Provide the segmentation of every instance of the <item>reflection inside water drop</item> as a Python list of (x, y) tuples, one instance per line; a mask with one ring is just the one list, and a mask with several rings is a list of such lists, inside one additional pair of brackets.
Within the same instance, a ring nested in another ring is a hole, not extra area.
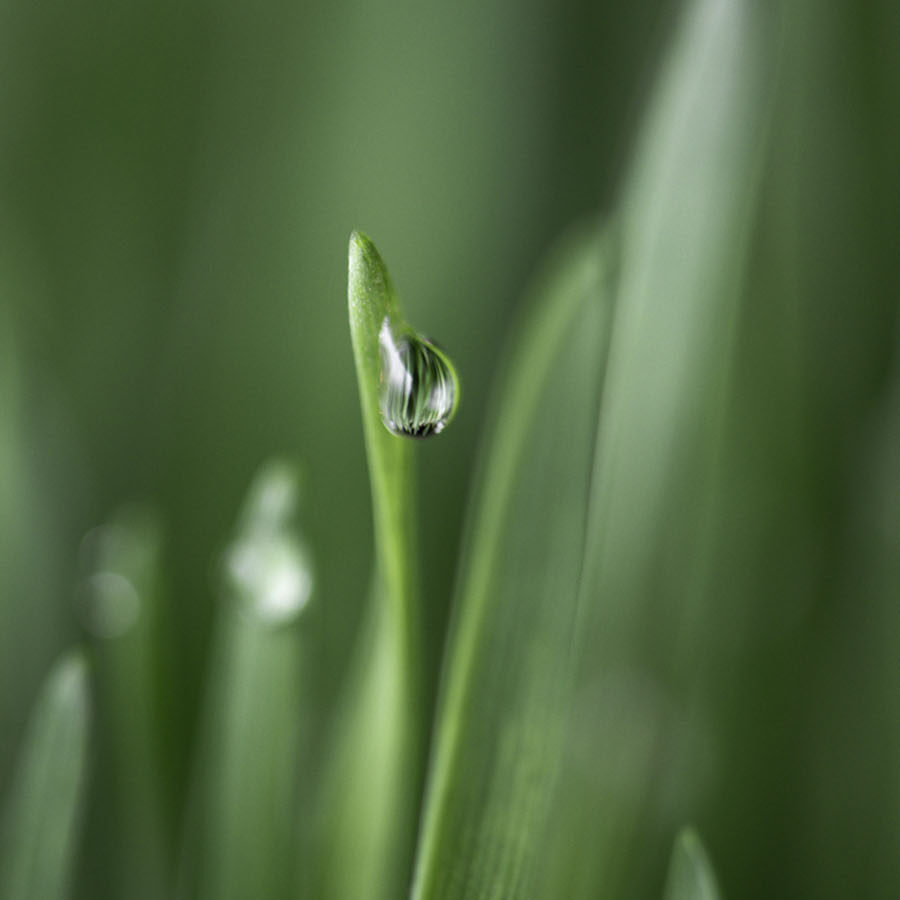
[(385, 426), (394, 434), (416, 438), (424, 438), (441, 432), (453, 417), (458, 403), (459, 391), (458, 378), (448, 357), (432, 343), (410, 331), (394, 332), (389, 319), (385, 319), (379, 333), (381, 364), (379, 395), (380, 412)]

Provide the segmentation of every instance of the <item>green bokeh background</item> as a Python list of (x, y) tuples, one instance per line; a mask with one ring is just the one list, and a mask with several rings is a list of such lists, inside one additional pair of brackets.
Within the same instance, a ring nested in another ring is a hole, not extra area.
[[(394, 2), (131, 2), (1, 0), (0, 5), (0, 798), (5, 794), (29, 707), (52, 660), (81, 635), (72, 604), (81, 536), (129, 502), (150, 504), (164, 534), (160, 689), (164, 704), (165, 805), (174, 824), (187, 789), (216, 594), (215, 563), (254, 471), (273, 454), (300, 460), (304, 474), (303, 525), (317, 565), (310, 619), (312, 721), (331, 707), (345, 669), (369, 584), (372, 542), (369, 491), (346, 311), (346, 246), (352, 227), (372, 234), (389, 265), (410, 322), (448, 348), (460, 371), (465, 400), (447, 435), (418, 447), (429, 685), (436, 680), (465, 507), (492, 377), (526, 285), (546, 247), (572, 220), (613, 206), (646, 95), (677, 8), (670, 0)], [(814, 271), (825, 309), (849, 319), (822, 321), (823, 364), (808, 403), (826, 443), (888, 369), (897, 298), (898, 124), (900, 16), (889, 2), (863, 2), (823, 11), (801, 2), (810, 22), (777, 114), (775, 150), (762, 201), (769, 215), (789, 193), (803, 212), (792, 251), (778, 236), (756, 253), (765, 261), (787, 251), (801, 278)], [(103, 820), (104, 782), (98, 778), (79, 875), (81, 897), (115, 896), (104, 875), (116, 834)], [(822, 484), (846, 462), (837, 446), (810, 480)], [(764, 309), (746, 345), (755, 353), (773, 327)], [(775, 736), (762, 752), (778, 755)], [(739, 775), (751, 787), (758, 771)]]
[(510, 318), (544, 247), (569, 221), (610, 201), (665, 17), (659, 1), (596, 9), (591, 4), (511, 3), (420, 4), (142, 3), (113, 8), (92, 2), (35, 5), (5, 2), (0, 23), (0, 183), (2, 187), (3, 425), (15, 476), (4, 478), (3, 528), (9, 532), (3, 580), (3, 771), (39, 676), (75, 632), (69, 601), (79, 537), (127, 501), (152, 501), (163, 517), (170, 593), (173, 755), (183, 758), (197, 700), (212, 601), (211, 559), (230, 532), (242, 496), (258, 464), (274, 453), (301, 460), (305, 471), (305, 525), (318, 562), (316, 610), (325, 680), (331, 682), (342, 668), (370, 575), (371, 523), (358, 400), (346, 319), (346, 245), (351, 227), (371, 232), (388, 260), (409, 320), (451, 351), (463, 378), (465, 405), (444, 439), (420, 445), (423, 566), (437, 654), (456, 556), (460, 522), (487, 393)]

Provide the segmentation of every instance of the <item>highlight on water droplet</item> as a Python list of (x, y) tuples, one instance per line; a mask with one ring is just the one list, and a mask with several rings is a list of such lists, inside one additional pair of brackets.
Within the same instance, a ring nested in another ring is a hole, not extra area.
[(240, 519), (237, 536), (224, 555), (223, 568), (226, 590), (236, 599), (239, 610), (257, 620), (274, 625), (290, 622), (306, 607), (312, 592), (314, 581), (310, 554), (295, 525), (300, 493), (297, 474), (289, 464), (275, 460), (264, 465), (253, 481)]
[(459, 402), (459, 381), (452, 363), (443, 351), (426, 339), (404, 326), (397, 326), (385, 317), (379, 333), (381, 368), (379, 386), (379, 403), (382, 420), (389, 431), (397, 435), (414, 438), (424, 438), (440, 433), (452, 419)]

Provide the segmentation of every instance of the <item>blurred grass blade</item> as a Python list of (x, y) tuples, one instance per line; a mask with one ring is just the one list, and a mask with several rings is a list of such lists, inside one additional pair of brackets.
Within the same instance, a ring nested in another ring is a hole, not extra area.
[(712, 867), (704, 847), (698, 835), (693, 829), (687, 828), (682, 830), (677, 836), (672, 854), (665, 893), (664, 900), (720, 900), (720, 895)]
[[(660, 536), (674, 531), (691, 561), (691, 542), (703, 536), (703, 510), (692, 497), (710, 466), (728, 354), (762, 141), (762, 63), (755, 13), (738, 0), (698, 0), (690, 5), (650, 111), (623, 203), (620, 268), (608, 366), (603, 380), (608, 309), (596, 282), (551, 292), (545, 307), (560, 317), (556, 327), (536, 326), (495, 415), (499, 424), (464, 576), (435, 748), (414, 895), (415, 899), (627, 896), (634, 888), (624, 877), (632, 853), (644, 852), (639, 829), (645, 796), (653, 783), (654, 752), (642, 745), (656, 739), (658, 707), (618, 667), (643, 664), (637, 637), (645, 626), (646, 577), (653, 572)], [(568, 719), (574, 649), (586, 653), (575, 711)], [(560, 791), (554, 778), (565, 746), (566, 769)], [(600, 434), (596, 417), (603, 392)]]
[(766, 81), (774, 62), (761, 6), (744, 0), (695, 0), (689, 6), (644, 129), (623, 204), (621, 272), (592, 489), (589, 542), (584, 587), (601, 617), (616, 616), (617, 629), (605, 632), (622, 653), (634, 648), (626, 641), (657, 611), (647, 608), (653, 588), (678, 603), (703, 567), (709, 523), (709, 501), (726, 410), (748, 245), (752, 235), (767, 123)]
[(219, 611), (212, 655), (205, 724), (195, 775), (200, 806), (191, 823), (200, 829), (199, 882), (195, 889), (184, 883), (187, 894), (213, 900), (248, 900), (291, 897), (295, 836), (297, 768), (301, 763), (301, 733), (310, 705), (303, 702), (302, 647), (298, 621), (309, 600), (313, 583), (309, 554), (295, 527), (299, 488), (294, 470), (282, 462), (272, 462), (263, 467), (251, 487), (237, 535), (223, 557), (224, 598)]
[(81, 653), (71, 653), (59, 661), (48, 676), (33, 713), (19, 765), (13, 776), (10, 799), (4, 817), (3, 847), (0, 851), (0, 899), (5, 900), (55, 900), (68, 896), (72, 861), (78, 842), (80, 804), (85, 782), (90, 711), (87, 666)]
[(482, 900), (530, 896), (535, 863), (542, 853), (546, 808), (554, 783), (571, 677), (571, 647), (578, 617), (577, 599), (594, 437), (611, 307), (608, 251), (594, 225), (570, 233), (541, 277), (530, 316), (518, 338), (490, 418), (494, 425), (475, 505), (432, 756), (413, 896), (418, 900)]
[(411, 861), (416, 812), (421, 790), (423, 739), (420, 654), (421, 642), (418, 604), (411, 441), (391, 434), (382, 423), (379, 408), (381, 369), (379, 334), (385, 322), (403, 322), (387, 268), (370, 239), (356, 231), (350, 237), (348, 299), (351, 336), (355, 358), (372, 493), (376, 559), (376, 573), (367, 617), (336, 725), (334, 743), (322, 794), (317, 873), (308, 895), (324, 900), (358, 897), (394, 899), (404, 891)]
[(76, 598), (76, 611), (94, 641), (90, 650), (96, 674), (97, 708), (97, 758), (112, 796), (100, 793), (93, 808), (101, 821), (116, 821), (115, 835), (100, 847), (112, 871), (117, 894), (134, 900), (158, 898), (169, 892), (170, 856), (163, 800), (166, 795), (162, 774), (159, 696), (159, 630), (161, 529), (153, 512), (135, 507), (120, 510), (110, 521), (86, 534), (80, 551), (84, 573)]
[[(810, 692), (803, 697), (810, 724), (799, 737), (805, 742), (798, 762), (804, 769), (815, 768), (817, 789), (802, 796), (806, 826), (803, 839), (818, 850), (816, 871), (810, 875), (810, 895), (829, 900), (844, 896), (850, 883), (856, 896), (892, 896), (900, 886), (900, 780), (894, 776), (900, 751), (900, 547), (900, 317), (895, 328), (895, 354), (881, 394), (865, 412), (865, 424), (852, 435), (856, 442), (844, 488), (853, 494), (850, 514), (844, 518), (844, 568), (837, 583), (835, 600), (817, 610), (817, 651)], [(861, 812), (873, 803), (892, 812), (877, 823), (882, 837), (874, 842), (871, 828), (860, 828), (849, 810)], [(852, 759), (865, 760), (865, 765), (846, 765)], [(768, 809), (773, 805), (764, 797), (758, 801)]]
[(54, 433), (52, 448), (41, 443), (43, 416), (57, 424), (60, 408), (49, 409), (41, 388), (41, 365), (27, 354), (9, 299), (18, 288), (16, 272), (9, 269), (21, 260), (0, 215), (0, 246), (6, 247), (0, 256), (0, 736), (0, 769), (4, 782), (13, 764), (16, 739), (23, 729), (33, 697), (46, 674), (47, 667), (70, 634), (65, 617), (59, 615), (59, 596), (69, 574), (70, 552), (67, 535), (70, 524), (69, 510), (54, 509), (55, 485), (72, 477), (71, 446), (62, 433)]
[[(706, 724), (694, 706), (701, 672), (720, 648), (711, 622), (722, 623), (721, 606), (740, 593), (709, 591), (707, 575), (715, 557), (718, 491), (722, 481), (723, 438), (734, 360), (736, 327), (766, 145), (777, 44), (769, 7), (747, 0), (692, 0), (686, 8), (644, 124), (622, 204), (620, 277), (596, 451), (582, 587), (588, 617), (578, 635), (583, 648), (578, 697), (569, 734), (565, 772), (553, 816), (555, 841), (546, 849), (550, 866), (539, 896), (578, 898), (644, 896), (663, 866), (666, 800), (685, 816), (707, 771), (699, 753), (681, 752), (686, 742), (701, 741)], [(713, 668), (704, 683), (721, 688), (721, 673)]]

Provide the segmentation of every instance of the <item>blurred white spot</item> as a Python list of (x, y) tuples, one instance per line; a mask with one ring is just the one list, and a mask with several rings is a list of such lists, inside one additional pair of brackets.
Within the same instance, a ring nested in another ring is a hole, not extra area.
[(241, 518), (238, 536), (227, 550), (223, 562), (223, 572), (228, 592), (232, 594), (241, 612), (267, 624), (276, 625), (290, 621), (304, 609), (310, 598), (314, 582), (309, 554), (294, 525), (299, 498), (299, 485), (296, 471), (291, 465), (279, 460), (272, 460), (263, 466), (251, 485)]
[(252, 516), (259, 521), (269, 523), (274, 526), (285, 522), (293, 516), (298, 500), (298, 486), (296, 477), (291, 469), (286, 465), (274, 460), (266, 466), (257, 478), (250, 504)]
[(76, 597), (76, 607), (80, 618), (84, 626), (91, 634), (104, 639), (111, 639), (122, 636), (136, 623), (140, 612), (140, 598), (132, 583), (126, 577), (114, 572), (102, 571), (90, 575), (81, 584)]
[(228, 579), (241, 600), (244, 611), (252, 613), (268, 623), (276, 624), (288, 621), (301, 612), (308, 602), (312, 591), (313, 581), (305, 549), (297, 541), (261, 529), (247, 535), (232, 547), (226, 556), (225, 568)]

